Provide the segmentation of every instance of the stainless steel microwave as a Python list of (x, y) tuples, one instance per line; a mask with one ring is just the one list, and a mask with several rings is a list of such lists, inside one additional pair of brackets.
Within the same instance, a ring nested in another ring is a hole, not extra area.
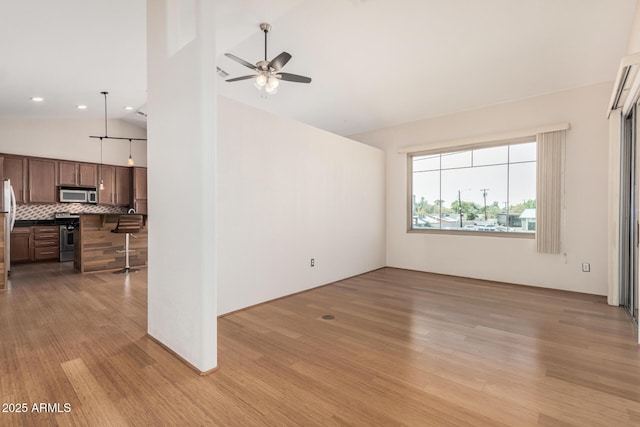
[(59, 201), (62, 203), (97, 203), (97, 190), (92, 188), (88, 189), (76, 188), (69, 188), (61, 187), (59, 193)]

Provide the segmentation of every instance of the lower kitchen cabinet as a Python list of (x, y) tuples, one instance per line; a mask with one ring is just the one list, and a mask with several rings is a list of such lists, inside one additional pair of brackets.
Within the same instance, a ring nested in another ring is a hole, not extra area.
[(31, 253), (32, 245), (31, 240), (31, 227), (17, 227), (11, 232), (10, 241), (10, 263), (27, 262), (31, 261), (32, 256)]
[(34, 244), (33, 261), (50, 260), (55, 260), (59, 259), (59, 249), (60, 245), (59, 236), (59, 226), (32, 226), (33, 234), (33, 240)]
[(51, 260), (58, 260), (60, 243), (59, 238), (59, 227), (55, 226), (33, 226), (31, 227), (17, 227), (12, 231), (10, 241), (10, 263), (28, 262)]

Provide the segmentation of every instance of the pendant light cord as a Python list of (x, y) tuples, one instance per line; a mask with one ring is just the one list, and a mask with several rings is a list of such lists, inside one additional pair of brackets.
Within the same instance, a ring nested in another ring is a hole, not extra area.
[(134, 140), (139, 141), (147, 141), (147, 138), (139, 138), (117, 137), (108, 137), (107, 112), (107, 98), (108, 92), (104, 91), (100, 92), (104, 97), (104, 118), (105, 134), (102, 136), (90, 136), (90, 138), (99, 138), (102, 142), (102, 139), (129, 140), (130, 141)]
[(105, 122), (105, 137), (109, 138), (108, 137), (107, 124), (107, 98), (108, 92), (101, 92), (102, 95), (103, 93), (104, 99), (104, 106), (105, 114), (104, 112)]

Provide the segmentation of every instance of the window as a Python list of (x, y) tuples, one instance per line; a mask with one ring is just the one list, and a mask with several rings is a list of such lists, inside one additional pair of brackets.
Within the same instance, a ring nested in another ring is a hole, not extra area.
[(433, 230), (438, 232), (451, 231), (510, 233), (518, 233), (522, 236), (535, 235), (536, 227), (536, 137), (532, 136), (503, 144), (452, 151), (415, 153), (409, 155), (410, 199), (409, 231)]

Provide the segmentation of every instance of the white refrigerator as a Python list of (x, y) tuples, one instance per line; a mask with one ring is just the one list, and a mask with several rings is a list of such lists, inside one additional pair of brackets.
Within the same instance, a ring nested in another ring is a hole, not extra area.
[(10, 271), (11, 262), (10, 261), (10, 236), (15, 223), (16, 211), (16, 200), (13, 188), (9, 179), (3, 179), (3, 202), (2, 211), (7, 213), (7, 217), (5, 233), (5, 261), (8, 271)]

